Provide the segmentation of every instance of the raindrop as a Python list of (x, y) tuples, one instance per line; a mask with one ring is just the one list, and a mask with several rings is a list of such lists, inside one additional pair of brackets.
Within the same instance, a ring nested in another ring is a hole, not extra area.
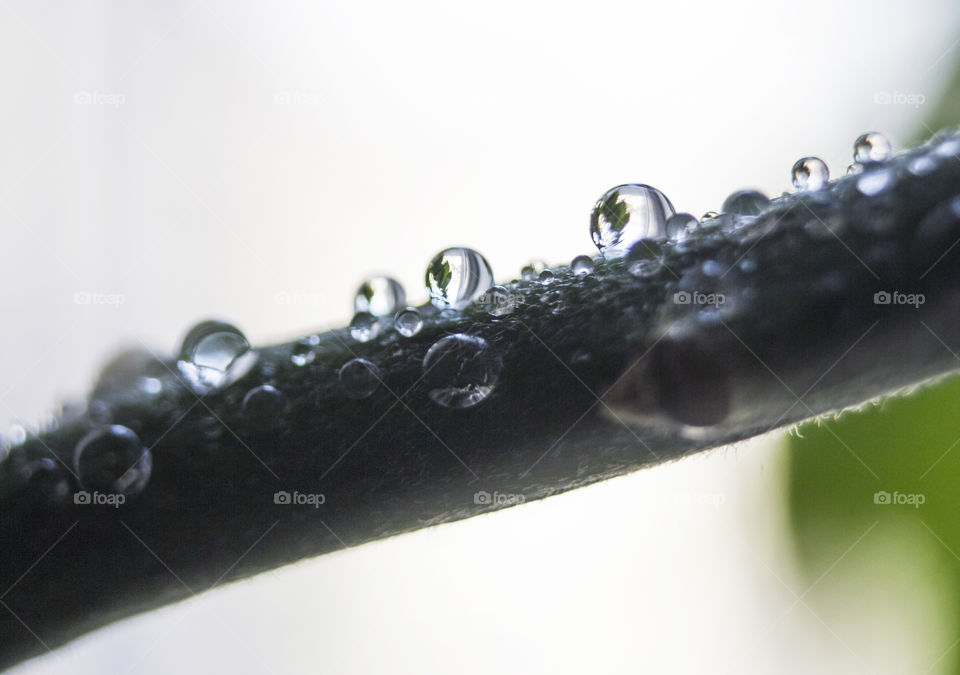
[(363, 343), (367, 342), (375, 338), (379, 335), (381, 326), (379, 320), (373, 314), (366, 312), (358, 312), (353, 317), (350, 324), (350, 333), (352, 338), (357, 341)]
[(195, 390), (201, 393), (226, 385), (244, 375), (257, 359), (249, 343), (241, 331), (229, 323), (218, 321), (204, 321), (193, 327), (183, 339), (178, 362), (178, 368)]
[(517, 305), (517, 300), (516, 296), (503, 286), (491, 286), (478, 300), (478, 304), (485, 306), (488, 313), (493, 316), (502, 316), (507, 315), (513, 312)]
[(627, 254), (634, 242), (644, 238), (658, 239), (664, 237), (664, 227), (668, 218), (675, 213), (675, 209), (667, 197), (657, 189), (644, 184), (629, 184), (615, 187), (604, 194), (597, 202), (592, 211), (590, 222), (590, 233), (595, 244), (605, 257), (621, 257)]
[(908, 171), (915, 176), (920, 177), (930, 174), (937, 168), (937, 161), (927, 155), (924, 155), (913, 158), (908, 164)]
[(862, 164), (858, 163), (853, 163), (847, 166), (846, 175), (858, 175), (862, 173), (864, 169)]
[(162, 382), (159, 378), (142, 376), (137, 379), (137, 386), (143, 393), (154, 396), (160, 393), (163, 388)]
[(854, 161), (862, 164), (866, 163), (883, 161), (889, 159), (892, 155), (892, 146), (885, 136), (876, 132), (868, 132), (858, 137), (854, 144)]
[(109, 425), (93, 430), (83, 437), (76, 445), (73, 457), (73, 466), (81, 484), (85, 490), (116, 494), (133, 495), (141, 492), (148, 482), (152, 468), (152, 457), (150, 451), (144, 447), (136, 433), (126, 427), (118, 425)]
[(747, 189), (734, 192), (727, 197), (722, 206), (722, 211), (726, 213), (745, 216), (753, 216), (758, 215), (764, 211), (769, 205), (770, 201), (768, 197), (759, 191), (751, 189)]
[(867, 196), (875, 196), (887, 188), (891, 182), (891, 171), (887, 169), (883, 169), (866, 172), (859, 177), (856, 184), (858, 191)]
[(541, 283), (545, 284), (549, 284), (553, 282), (555, 278), (554, 273), (550, 270), (545, 270), (541, 272), (538, 278)]
[(368, 397), (376, 390), (380, 383), (380, 372), (376, 365), (366, 359), (354, 358), (342, 366), (339, 371), (339, 380), (348, 397), (359, 400)]
[(429, 396), (436, 403), (444, 407), (455, 409), (470, 408), (482, 402), (490, 395), (497, 383), (502, 365), (501, 360), (483, 338), (459, 333), (440, 338), (428, 351), (423, 360), (424, 380), (429, 388)]
[(394, 325), (398, 333), (404, 337), (410, 338), (419, 333), (423, 325), (423, 321), (418, 310), (411, 307), (407, 307), (397, 313), (394, 321)]
[(290, 360), (296, 366), (301, 367), (312, 363), (316, 357), (316, 353), (313, 348), (319, 344), (319, 336), (315, 335), (311, 335), (298, 340), (291, 350)]
[(799, 159), (793, 166), (791, 172), (791, 177), (792, 183), (795, 189), (813, 191), (822, 189), (829, 182), (829, 169), (825, 162), (817, 157), (810, 156)]
[(537, 279), (540, 274), (546, 269), (546, 263), (541, 260), (534, 260), (521, 269), (521, 278), (530, 281)]
[(720, 214), (715, 211), (707, 211), (702, 215), (700, 219), (701, 223), (704, 221), (718, 218)]
[(435, 256), (428, 265), (426, 276), (426, 286), (432, 302), (436, 307), (445, 308), (463, 309), (479, 297), (493, 282), (493, 272), (487, 260), (479, 253), (469, 248), (458, 247), (446, 249)]
[(700, 223), (694, 216), (688, 213), (676, 213), (667, 220), (665, 226), (666, 237), (674, 241), (684, 241), (693, 235), (699, 227)]
[(243, 398), (242, 405), (242, 412), (247, 422), (257, 425), (272, 427), (277, 425), (286, 408), (286, 398), (283, 393), (272, 385), (265, 384), (250, 389)]
[(358, 289), (354, 298), (354, 313), (366, 312), (378, 316), (385, 316), (392, 315), (406, 304), (406, 295), (402, 285), (391, 277), (383, 276), (376, 276), (365, 281)]
[(581, 255), (574, 258), (571, 263), (571, 271), (577, 276), (583, 276), (591, 274), (594, 269), (594, 261), (589, 256)]
[(629, 272), (638, 277), (647, 277), (652, 276), (661, 270), (663, 266), (662, 248), (654, 239), (641, 239), (632, 246), (626, 258)]

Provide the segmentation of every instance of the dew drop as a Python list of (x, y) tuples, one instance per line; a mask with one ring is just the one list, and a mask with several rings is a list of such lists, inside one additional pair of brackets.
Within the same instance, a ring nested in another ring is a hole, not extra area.
[(541, 272), (538, 278), (539, 281), (544, 284), (549, 284), (553, 282), (555, 277), (554, 273), (550, 270), (545, 270)]
[(28, 463), (23, 469), (29, 491), (34, 498), (41, 502), (49, 504), (57, 504), (65, 502), (71, 491), (69, 480), (66, 474), (52, 458), (41, 458), (41, 459)]
[(378, 336), (381, 328), (379, 320), (372, 314), (368, 312), (359, 312), (355, 314), (350, 323), (350, 333), (352, 338), (357, 341), (363, 343), (370, 341)]
[(489, 314), (493, 316), (504, 316), (513, 312), (518, 304), (517, 297), (506, 288), (498, 285), (490, 287), (485, 293), (478, 298), (478, 304), (484, 306)]
[(864, 169), (862, 164), (858, 163), (853, 163), (847, 166), (846, 175), (858, 175), (862, 173)]
[(649, 185), (639, 184), (629, 184), (615, 187), (604, 194), (596, 203), (591, 214), (590, 225), (591, 236), (596, 246), (605, 257), (621, 257), (627, 254), (633, 244), (640, 239), (647, 238), (656, 239), (664, 237), (664, 229), (667, 219), (675, 213), (673, 205), (663, 193)]
[(436, 403), (444, 407), (455, 409), (469, 408), (479, 404), (489, 396), (496, 386), (502, 366), (502, 361), (483, 338), (459, 333), (440, 338), (428, 351), (423, 360), (424, 380), (429, 388), (429, 396)]
[(701, 223), (704, 221), (718, 218), (720, 214), (715, 211), (707, 211), (702, 215), (700, 219)]
[(825, 162), (817, 157), (810, 156), (799, 159), (793, 166), (791, 172), (791, 178), (794, 188), (798, 190), (816, 191), (825, 187), (829, 180), (829, 169)]
[(115, 494), (134, 495), (141, 492), (149, 480), (152, 468), (152, 457), (150, 451), (144, 447), (136, 433), (126, 427), (118, 425), (108, 425), (91, 431), (76, 444), (73, 457), (73, 466), (83, 488), (87, 490)]
[(654, 239), (640, 239), (631, 248), (626, 258), (629, 272), (638, 277), (649, 277), (654, 275), (662, 269), (663, 265), (662, 247)]
[(314, 349), (319, 343), (319, 336), (315, 335), (310, 335), (299, 340), (293, 346), (291, 351), (290, 360), (295, 366), (302, 367), (312, 363), (316, 357), (316, 353)]
[(401, 336), (409, 338), (418, 334), (422, 328), (423, 322), (420, 312), (416, 309), (411, 307), (407, 307), (396, 314), (394, 321), (394, 325), (397, 331)]
[(246, 421), (254, 425), (272, 427), (277, 425), (286, 408), (286, 398), (282, 392), (272, 385), (265, 384), (250, 389), (245, 395), (242, 402), (242, 412)]
[(392, 278), (385, 276), (377, 276), (368, 279), (362, 283), (358, 289), (354, 298), (354, 313), (366, 312), (378, 316), (391, 316), (406, 304), (406, 296), (405, 291), (401, 284)]
[(22, 424), (13, 424), (9, 427), (8, 434), (8, 438), (11, 446), (14, 447), (21, 445), (26, 441), (27, 435), (27, 430)]
[(243, 333), (233, 325), (219, 321), (205, 321), (196, 325), (187, 333), (182, 342), (178, 363), (178, 368), (194, 389), (201, 393), (226, 385), (244, 375), (255, 362), (256, 357)]
[(931, 157), (927, 155), (924, 155), (913, 158), (908, 164), (908, 170), (913, 176), (921, 177), (931, 173), (937, 168), (937, 162)]
[(161, 393), (163, 386), (162, 382), (159, 378), (142, 376), (137, 379), (137, 388), (144, 393), (151, 396), (155, 396)]
[(346, 363), (340, 368), (338, 376), (340, 383), (348, 397), (356, 400), (367, 398), (376, 390), (380, 383), (380, 372), (376, 365), (366, 359), (354, 358)]
[(435, 256), (428, 265), (426, 276), (426, 286), (432, 302), (437, 307), (444, 308), (463, 309), (479, 297), (493, 282), (493, 272), (487, 260), (478, 252), (469, 248), (457, 247), (445, 249)]
[(545, 270), (547, 266), (545, 262), (541, 260), (533, 260), (527, 265), (521, 268), (521, 278), (525, 280), (532, 281), (537, 279), (541, 273)]
[(854, 144), (854, 160), (858, 163), (880, 162), (889, 159), (892, 155), (892, 146), (886, 137), (879, 133), (875, 132), (868, 132), (858, 137)]
[(722, 206), (722, 211), (725, 213), (744, 216), (753, 216), (758, 215), (764, 211), (769, 205), (770, 201), (768, 197), (759, 191), (751, 189), (747, 189), (734, 192), (727, 197)]
[(585, 276), (590, 274), (593, 272), (595, 265), (593, 260), (589, 256), (581, 255), (574, 258), (571, 262), (571, 271), (577, 276)]
[(868, 196), (874, 196), (880, 193), (890, 185), (892, 178), (890, 169), (881, 169), (863, 173), (857, 180), (856, 186), (859, 192)]
[(665, 231), (667, 238), (677, 242), (686, 240), (696, 233), (700, 225), (699, 221), (692, 215), (688, 213), (676, 213), (667, 220), (665, 226)]

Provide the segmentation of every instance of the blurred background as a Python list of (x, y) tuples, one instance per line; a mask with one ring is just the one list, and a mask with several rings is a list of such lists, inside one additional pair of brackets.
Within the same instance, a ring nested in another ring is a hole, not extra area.
[[(664, 190), (679, 210), (701, 215), (740, 187), (756, 187), (773, 196), (790, 187), (790, 166), (801, 155), (820, 155), (836, 176), (845, 172), (856, 135), (878, 129), (900, 147), (960, 121), (960, 6), (953, 0), (759, 2), (388, 2), (173, 0), (164, 2), (0, 0), (0, 237), (3, 316), (0, 422), (35, 428), (60, 400), (83, 396), (105, 359), (126, 345), (171, 351), (189, 324), (212, 315), (232, 320), (258, 345), (347, 322), (354, 289), (370, 273), (389, 272), (421, 302), (425, 264), (442, 247), (465, 244), (483, 252), (502, 281), (534, 257), (558, 264), (592, 250), (587, 215), (597, 197), (614, 184), (643, 181)], [(960, 419), (960, 387), (951, 379), (911, 397), (589, 487), (546, 500), (307, 561), (111, 626), (15, 669), (15, 673), (470, 673), (509, 672), (960, 673)], [(923, 496), (923, 504), (876, 504), (877, 492)]]

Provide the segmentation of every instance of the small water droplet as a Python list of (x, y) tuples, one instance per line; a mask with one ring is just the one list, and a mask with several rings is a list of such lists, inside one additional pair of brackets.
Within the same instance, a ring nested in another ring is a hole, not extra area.
[(137, 380), (137, 386), (143, 393), (154, 396), (160, 393), (163, 388), (162, 382), (159, 378), (153, 377), (139, 377)]
[(282, 392), (272, 385), (265, 384), (250, 389), (245, 395), (242, 402), (242, 412), (247, 423), (253, 426), (259, 426), (274, 427), (278, 425), (286, 407), (286, 398)]
[(118, 425), (107, 425), (91, 431), (76, 444), (73, 457), (73, 466), (82, 486), (87, 490), (115, 494), (133, 495), (141, 492), (148, 482), (152, 469), (152, 456), (148, 449), (144, 447), (136, 433), (126, 427)]
[(299, 340), (293, 346), (291, 352), (290, 359), (293, 364), (299, 367), (305, 366), (313, 362), (316, 357), (316, 353), (314, 349), (319, 343), (319, 336), (315, 335), (310, 335)]
[(366, 312), (378, 316), (389, 316), (394, 314), (407, 303), (405, 291), (401, 284), (392, 278), (385, 276), (375, 276), (364, 281), (358, 289), (354, 298), (354, 313)]
[(667, 219), (675, 213), (673, 205), (663, 193), (649, 185), (639, 184), (629, 184), (615, 187), (604, 194), (597, 202), (592, 211), (590, 223), (590, 233), (595, 244), (605, 257), (620, 257), (626, 255), (635, 242), (644, 238), (658, 239), (664, 237), (664, 229)]
[(419, 333), (423, 325), (423, 321), (419, 311), (411, 307), (407, 307), (397, 313), (394, 321), (394, 325), (398, 333), (404, 337), (410, 338)]
[(205, 321), (196, 325), (187, 333), (182, 342), (178, 363), (178, 368), (194, 389), (200, 393), (228, 384), (246, 373), (256, 360), (249, 343), (241, 331), (231, 324), (220, 321)]
[(359, 312), (355, 314), (350, 323), (350, 333), (352, 338), (357, 341), (363, 343), (367, 342), (375, 338), (379, 335), (381, 328), (378, 318), (367, 312)]
[(545, 270), (541, 272), (538, 278), (539, 281), (544, 284), (549, 284), (553, 282), (555, 277), (554, 273), (550, 270)]
[(545, 262), (541, 260), (533, 260), (527, 265), (521, 268), (521, 278), (530, 281), (537, 279), (540, 274), (545, 270), (547, 266)]
[(506, 288), (500, 285), (491, 287), (482, 295), (481, 295), (477, 302), (485, 307), (487, 312), (493, 316), (502, 316), (507, 315), (513, 312), (517, 305), (517, 297)]
[(707, 211), (702, 215), (700, 219), (701, 223), (703, 223), (703, 221), (710, 220), (718, 218), (720, 214), (715, 211)]
[(21, 445), (27, 440), (27, 430), (22, 424), (13, 424), (9, 427), (8, 434), (8, 438), (11, 446), (14, 447)]
[(667, 237), (674, 241), (685, 241), (696, 233), (700, 226), (699, 221), (692, 215), (688, 213), (676, 213), (667, 220), (665, 226), (665, 232)]
[(426, 286), (432, 302), (436, 307), (445, 308), (462, 309), (469, 305), (493, 283), (493, 272), (487, 260), (479, 253), (472, 249), (460, 247), (446, 249), (435, 256), (428, 266), (426, 276)]
[(791, 178), (794, 188), (798, 190), (816, 191), (825, 187), (829, 180), (829, 169), (825, 162), (818, 157), (810, 156), (799, 159), (793, 166), (791, 172)]
[(348, 397), (359, 400), (368, 397), (376, 390), (380, 383), (380, 372), (376, 365), (366, 359), (354, 358), (346, 363), (340, 368), (338, 376), (340, 383)]
[(862, 173), (864, 169), (863, 165), (859, 163), (853, 163), (847, 166), (846, 175), (858, 175)]
[(22, 473), (28, 485), (27, 489), (36, 500), (49, 504), (59, 504), (65, 502), (71, 491), (70, 484), (66, 474), (52, 458), (42, 458), (26, 464), (22, 469)]
[(640, 239), (631, 248), (626, 258), (629, 272), (638, 277), (646, 277), (653, 276), (663, 268), (662, 248), (656, 240), (650, 239)]
[(875, 132), (868, 132), (858, 137), (854, 144), (854, 158), (855, 162), (862, 164), (887, 160), (892, 156), (892, 146), (886, 137), (879, 133)]
[(759, 191), (751, 189), (746, 189), (733, 192), (727, 197), (722, 206), (722, 212), (732, 214), (746, 216), (753, 216), (758, 215), (764, 211), (769, 205), (770, 201), (768, 197)]
[(428, 351), (423, 360), (424, 380), (429, 388), (429, 396), (436, 403), (446, 408), (461, 409), (472, 407), (480, 403), (490, 395), (497, 383), (502, 365), (501, 360), (483, 338), (459, 333), (440, 338)]
[(908, 164), (908, 171), (915, 176), (920, 177), (925, 176), (931, 173), (936, 169), (937, 163), (933, 158), (928, 155), (923, 155), (913, 158)]
[(880, 193), (890, 185), (892, 178), (890, 169), (881, 169), (865, 172), (859, 177), (856, 185), (859, 192), (868, 196), (874, 196)]
[(583, 255), (579, 255), (572, 260), (571, 265), (571, 271), (577, 276), (583, 276), (591, 274), (593, 272), (595, 265), (593, 260), (589, 256)]

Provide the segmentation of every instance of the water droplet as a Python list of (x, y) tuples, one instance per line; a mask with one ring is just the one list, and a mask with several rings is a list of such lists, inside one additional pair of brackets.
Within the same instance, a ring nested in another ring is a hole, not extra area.
[(865, 172), (857, 179), (857, 187), (858, 191), (867, 196), (873, 196), (878, 194), (888, 187), (892, 179), (891, 171), (887, 169), (882, 169)]
[(590, 223), (590, 233), (595, 244), (605, 257), (620, 257), (626, 255), (632, 245), (641, 238), (663, 238), (666, 220), (675, 213), (675, 209), (667, 197), (657, 189), (644, 184), (629, 184), (615, 187), (604, 194), (597, 202), (592, 211)]
[(862, 173), (864, 169), (862, 164), (858, 163), (853, 163), (847, 166), (846, 175), (858, 175)]
[(243, 398), (242, 405), (242, 412), (247, 423), (256, 426), (274, 427), (278, 425), (286, 407), (286, 398), (283, 393), (272, 385), (265, 384), (250, 389)]
[(137, 380), (137, 386), (143, 393), (154, 396), (160, 393), (163, 388), (162, 382), (159, 378), (153, 377), (139, 377)]
[(583, 276), (591, 274), (593, 271), (595, 266), (593, 261), (589, 256), (581, 255), (574, 258), (571, 263), (571, 271), (577, 276)]
[(379, 320), (374, 315), (367, 312), (359, 312), (355, 314), (350, 323), (350, 333), (352, 338), (357, 341), (363, 343), (370, 341), (378, 336), (381, 328)]
[(534, 260), (521, 269), (521, 278), (530, 281), (537, 279), (540, 274), (545, 270), (547, 266), (545, 262), (541, 260)]
[(703, 223), (703, 221), (710, 220), (718, 218), (720, 214), (715, 211), (706, 211), (699, 220)]
[(401, 284), (392, 278), (385, 276), (376, 276), (365, 281), (358, 289), (354, 298), (354, 313), (366, 312), (378, 316), (391, 316), (406, 304), (406, 296), (405, 291)]
[(292, 347), (290, 359), (293, 364), (299, 367), (305, 366), (313, 362), (316, 357), (316, 353), (313, 348), (319, 344), (319, 336), (315, 335), (311, 335), (301, 339)]
[(423, 360), (424, 380), (429, 388), (429, 396), (436, 403), (446, 408), (461, 409), (472, 407), (480, 403), (490, 395), (497, 383), (502, 365), (501, 360), (483, 338), (459, 333), (440, 338), (428, 351)]
[(152, 468), (152, 456), (148, 449), (144, 447), (136, 433), (126, 427), (118, 425), (109, 425), (93, 430), (83, 437), (76, 445), (73, 457), (73, 466), (83, 488), (87, 490), (116, 494), (133, 495), (141, 492), (148, 482)]
[(433, 304), (441, 308), (463, 309), (479, 297), (493, 282), (493, 272), (487, 260), (479, 253), (469, 248), (458, 247), (444, 250), (435, 256), (429, 264), (426, 275), (426, 285)]
[(554, 273), (550, 270), (545, 270), (541, 272), (538, 278), (539, 281), (544, 284), (549, 284), (553, 282), (555, 277)]
[(854, 144), (854, 161), (862, 164), (866, 163), (883, 161), (889, 159), (892, 155), (892, 146), (885, 136), (876, 132), (868, 132), (857, 138)]
[(688, 213), (676, 213), (667, 220), (665, 226), (665, 232), (667, 237), (674, 241), (683, 241), (689, 238), (699, 229), (700, 223), (694, 216)]
[(817, 157), (810, 156), (799, 159), (793, 166), (791, 172), (792, 183), (795, 189), (813, 191), (822, 189), (829, 182), (829, 169), (825, 162)]
[(663, 265), (662, 249), (658, 242), (652, 239), (640, 239), (631, 248), (626, 258), (629, 272), (638, 277), (648, 277), (654, 275), (662, 269)]
[(368, 397), (376, 390), (380, 383), (380, 372), (376, 365), (366, 359), (354, 358), (343, 365), (339, 371), (339, 380), (348, 397), (359, 400)]
[(759, 215), (769, 206), (770, 202), (769, 198), (761, 192), (751, 189), (746, 189), (731, 193), (726, 199), (722, 206), (722, 211), (726, 213), (738, 215), (749, 216)]
[(228, 384), (246, 373), (256, 360), (249, 343), (241, 331), (229, 323), (218, 321), (204, 321), (193, 327), (183, 339), (178, 362), (178, 368), (194, 389), (200, 393)]
[(27, 430), (22, 424), (13, 424), (9, 427), (8, 434), (8, 438), (11, 446), (15, 447), (21, 445), (26, 441), (27, 435)]
[(920, 177), (925, 176), (933, 172), (937, 166), (937, 162), (931, 157), (927, 155), (924, 155), (913, 158), (908, 164), (908, 171), (915, 176)]
[(71, 492), (70, 484), (66, 474), (52, 458), (42, 458), (28, 463), (23, 467), (22, 472), (28, 485), (27, 489), (38, 501), (50, 504), (58, 504), (64, 502)]
[(398, 333), (404, 337), (412, 337), (419, 333), (423, 325), (423, 320), (418, 310), (412, 307), (408, 307), (398, 312), (394, 320), (395, 327)]
[(478, 298), (477, 303), (485, 307), (487, 312), (493, 316), (502, 316), (507, 315), (513, 312), (518, 304), (516, 295), (510, 292), (507, 288), (498, 285), (491, 287), (482, 295)]

